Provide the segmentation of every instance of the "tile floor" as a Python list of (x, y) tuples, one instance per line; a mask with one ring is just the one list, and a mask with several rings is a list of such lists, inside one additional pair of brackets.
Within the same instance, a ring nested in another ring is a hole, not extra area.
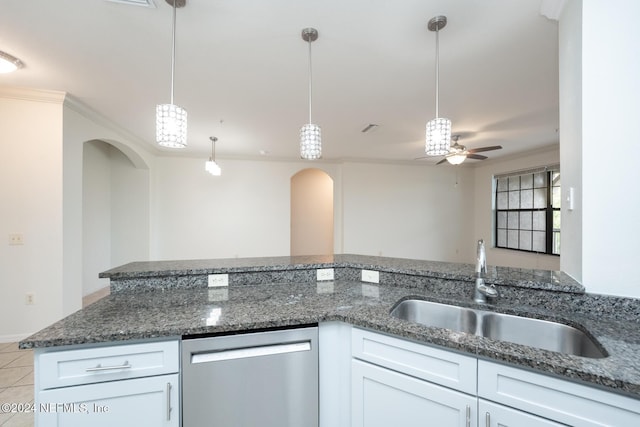
[[(5, 403), (33, 403), (34, 398), (33, 383), (33, 350), (19, 350), (17, 343), (0, 343), (0, 404)], [(6, 413), (0, 409), (0, 426), (5, 427), (25, 427), (34, 425), (34, 418), (33, 413)]]
[[(0, 405), (4, 403), (34, 403), (33, 350), (20, 350), (17, 343), (0, 343)], [(32, 427), (34, 423), (34, 413), (6, 413), (0, 409), (0, 427)], [(109, 288), (107, 287), (83, 298), (83, 308), (109, 294)]]

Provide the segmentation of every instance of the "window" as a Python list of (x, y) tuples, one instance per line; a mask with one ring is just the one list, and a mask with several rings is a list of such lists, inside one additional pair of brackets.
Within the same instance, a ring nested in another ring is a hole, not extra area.
[(559, 165), (495, 176), (495, 239), (496, 247), (547, 254), (560, 255), (560, 209), (561, 199), (560, 174)]

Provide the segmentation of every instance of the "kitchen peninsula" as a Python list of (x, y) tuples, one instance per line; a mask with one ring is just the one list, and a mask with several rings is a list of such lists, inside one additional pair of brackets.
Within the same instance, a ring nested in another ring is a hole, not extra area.
[[(136, 262), (100, 274), (111, 281), (111, 295), (20, 342), (21, 348), (36, 348), (36, 357), (67, 349), (116, 348), (119, 344), (177, 342), (185, 338), (293, 328), (304, 326), (344, 324), (351, 328), (403, 340), (409, 343), (471, 357), (475, 361), (502, 364), (592, 388), (594, 393), (605, 392), (619, 397), (633, 414), (640, 417), (640, 301), (633, 299), (588, 294), (582, 286), (563, 273), (499, 267), (488, 267), (486, 282), (499, 288), (501, 297), (481, 309), (556, 321), (576, 327), (595, 339), (607, 356), (603, 358), (580, 357), (423, 325), (394, 318), (388, 314), (399, 301), (413, 298), (477, 308), (473, 301), (475, 272), (473, 265), (342, 254), (341, 255), (178, 261)], [(172, 368), (164, 374), (178, 375), (178, 368)], [(324, 374), (321, 368), (321, 403)], [(323, 340), (319, 340), (321, 364)]]

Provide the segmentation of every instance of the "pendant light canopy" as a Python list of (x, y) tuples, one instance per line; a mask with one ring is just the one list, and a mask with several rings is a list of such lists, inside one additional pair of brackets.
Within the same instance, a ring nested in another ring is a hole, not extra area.
[(212, 136), (211, 135), (210, 139), (212, 143), (212, 147), (211, 156), (205, 165), (205, 170), (212, 175), (217, 176), (221, 176), (221, 170), (220, 166), (216, 163), (215, 158), (215, 144), (219, 138)]
[(309, 122), (303, 126), (300, 131), (300, 154), (302, 159), (313, 160), (321, 158), (322, 153), (321, 138), (321, 130), (319, 126), (312, 123), (311, 115), (312, 109), (312, 72), (311, 49), (311, 43), (318, 39), (318, 31), (314, 28), (304, 28), (301, 34), (303, 40), (308, 42), (309, 54)]
[(176, 23), (176, 8), (185, 6), (185, 0), (165, 0), (173, 6), (172, 41), (171, 74), (171, 100), (170, 104), (161, 104), (156, 106), (156, 141), (161, 146), (171, 148), (185, 148), (187, 144), (187, 112), (182, 108), (174, 104), (174, 85), (175, 63), (175, 45)]
[(434, 31), (436, 34), (436, 63), (435, 102), (435, 118), (429, 121), (426, 125), (426, 138), (425, 153), (429, 156), (436, 156), (445, 155), (450, 152), (451, 138), (451, 121), (446, 118), (439, 117), (439, 31), (447, 25), (447, 19), (445, 16), (436, 16), (429, 21), (428, 26), (429, 31)]

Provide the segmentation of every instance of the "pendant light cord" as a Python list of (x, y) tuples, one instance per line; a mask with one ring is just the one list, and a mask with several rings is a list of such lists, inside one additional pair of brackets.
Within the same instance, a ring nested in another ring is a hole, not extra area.
[(172, 37), (172, 47), (171, 70), (171, 104), (174, 105), (174, 85), (175, 63), (175, 42), (176, 36), (175, 38), (176, 30), (176, 2), (179, 0), (173, 0), (173, 14)]
[(311, 48), (312, 42), (311, 38), (310, 36), (308, 41), (309, 59), (309, 121), (310, 125), (312, 122), (312, 118), (311, 120), (312, 114), (312, 50), (311, 52), (312, 46)]
[(436, 29), (435, 34), (436, 32), (436, 63), (435, 65), (436, 69), (435, 73), (436, 77), (435, 100), (435, 117), (439, 119), (439, 29)]

